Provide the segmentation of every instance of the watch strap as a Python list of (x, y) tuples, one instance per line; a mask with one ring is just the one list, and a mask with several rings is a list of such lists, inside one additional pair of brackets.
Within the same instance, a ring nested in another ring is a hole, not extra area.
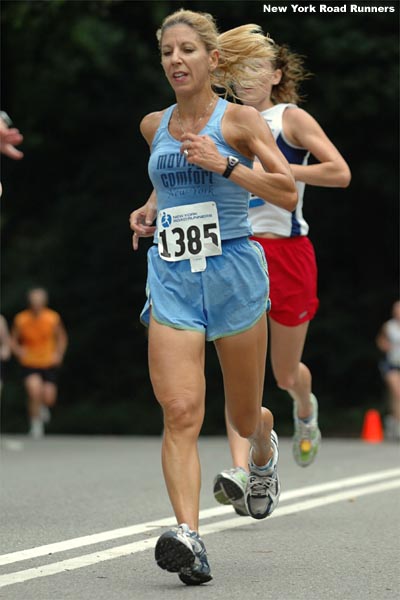
[(233, 156), (228, 156), (227, 159), (227, 166), (223, 174), (221, 175), (225, 178), (229, 178), (231, 174), (234, 169), (239, 163), (239, 159)]

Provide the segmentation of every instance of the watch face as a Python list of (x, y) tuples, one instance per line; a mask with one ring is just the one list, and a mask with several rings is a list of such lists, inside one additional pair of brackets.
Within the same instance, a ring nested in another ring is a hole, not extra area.
[(228, 158), (228, 163), (231, 167), (237, 164), (239, 161), (236, 157), (230, 156)]

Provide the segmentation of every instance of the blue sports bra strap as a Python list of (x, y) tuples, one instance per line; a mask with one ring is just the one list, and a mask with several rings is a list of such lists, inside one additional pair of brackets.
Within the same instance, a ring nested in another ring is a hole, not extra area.
[(173, 105), (172, 105), (166, 109), (160, 123), (159, 128), (159, 129), (164, 128), (168, 128), (168, 125), (172, 115), (172, 113), (176, 106), (176, 104), (175, 104)]

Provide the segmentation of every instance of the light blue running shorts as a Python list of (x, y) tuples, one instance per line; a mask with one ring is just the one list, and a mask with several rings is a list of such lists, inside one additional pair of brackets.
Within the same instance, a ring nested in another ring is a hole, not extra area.
[(208, 341), (237, 334), (250, 329), (263, 315), (269, 308), (269, 282), (267, 265), (263, 248), (258, 243), (243, 237), (222, 242), (222, 254), (218, 256), (208, 257), (206, 270), (202, 272), (192, 273), (189, 260), (174, 262), (167, 262), (160, 258), (157, 245), (152, 246), (148, 253), (147, 301), (141, 314), (141, 322), (148, 327), (151, 314), (158, 323), (177, 329), (195, 331), (205, 334)]

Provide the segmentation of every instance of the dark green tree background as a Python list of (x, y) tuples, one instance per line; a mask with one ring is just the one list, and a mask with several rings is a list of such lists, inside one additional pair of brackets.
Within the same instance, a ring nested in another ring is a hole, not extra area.
[[(353, 181), (347, 191), (307, 187), (305, 205), (319, 262), (321, 310), (311, 326), (305, 356), (314, 373), (314, 386), (322, 404), (323, 426), (327, 432), (357, 433), (364, 408), (372, 405), (384, 409), (374, 338), (398, 294), (397, 81), (398, 14), (265, 14), (259, 1), (108, 1), (25, 0), (2, 2), (2, 105), (25, 135), (23, 162), (3, 159), (2, 238), (2, 268), (3, 312), (9, 321), (24, 305), (26, 288), (37, 283), (50, 289), (51, 305), (61, 313), (70, 334), (70, 345), (61, 377), (60, 403), (51, 430), (55, 432), (88, 433), (158, 433), (161, 429), (161, 417), (148, 380), (145, 333), (137, 318), (144, 300), (147, 240), (136, 255), (132, 252), (128, 218), (130, 211), (145, 200), (151, 188), (147, 174), (148, 150), (137, 129), (143, 114), (170, 105), (174, 100), (160, 67), (155, 32), (164, 16), (182, 6), (215, 14), (221, 31), (246, 22), (258, 23), (279, 43), (284, 43), (307, 57), (306, 66), (315, 74), (302, 89), (307, 96), (305, 107), (317, 118), (352, 167)], [(25, 425), (24, 393), (16, 364), (7, 367), (2, 414), (3, 431), (24, 431)], [(207, 360), (208, 386), (206, 432), (223, 432), (223, 390), (213, 347), (209, 347)], [(269, 372), (265, 399), (277, 414), (278, 429), (284, 432), (289, 423), (290, 405), (284, 393), (277, 391)], [(379, 2), (381, 6), (398, 4)]]

